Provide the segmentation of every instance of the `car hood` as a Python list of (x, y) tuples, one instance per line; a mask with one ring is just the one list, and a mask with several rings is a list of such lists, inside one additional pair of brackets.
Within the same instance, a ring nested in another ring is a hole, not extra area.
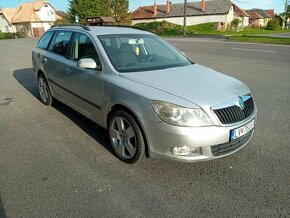
[[(152, 87), (182, 98), (188, 100), (201, 107), (213, 106), (238, 96), (244, 95), (250, 92), (247, 86), (240, 81), (229, 76), (219, 73), (211, 69), (197, 64), (192, 65), (159, 70), (129, 73), (124, 73), (120, 74), (121, 77)], [(154, 96), (154, 100), (163, 100), (158, 98), (158, 96)]]

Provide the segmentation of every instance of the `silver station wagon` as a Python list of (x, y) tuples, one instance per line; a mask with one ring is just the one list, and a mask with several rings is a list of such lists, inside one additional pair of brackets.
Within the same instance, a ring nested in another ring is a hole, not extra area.
[(110, 141), (117, 157), (127, 163), (135, 163), (145, 157), (191, 162), (215, 159), (229, 155), (239, 150), (249, 142), (253, 134), (257, 111), (252, 96), (248, 87), (238, 80), (192, 62), (174, 47), (152, 33), (131, 27), (105, 26), (92, 27), (77, 25), (55, 26), (46, 32), (32, 52), (33, 67), (36, 73), (41, 101), (46, 105), (51, 105), (55, 98), (108, 130)]

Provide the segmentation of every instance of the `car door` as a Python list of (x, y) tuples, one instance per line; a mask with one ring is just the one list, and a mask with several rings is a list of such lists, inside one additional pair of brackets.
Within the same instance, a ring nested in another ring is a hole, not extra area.
[(33, 67), (35, 71), (42, 70), (43, 72), (43, 64), (45, 64), (44, 59), (49, 46), (49, 44), (54, 35), (54, 31), (47, 31), (41, 38), (38, 43), (37, 46), (33, 49), (32, 54), (32, 61)]
[(65, 69), (67, 69), (68, 59), (68, 50), (70, 42), (72, 35), (73, 35), (71, 31), (62, 30), (58, 30), (55, 34), (50, 46), (48, 50), (45, 54), (43, 61), (44, 65), (44, 69), (54, 96), (55, 97), (61, 100), (67, 101), (68, 97), (66, 83), (65, 84), (66, 73)]
[(70, 60), (67, 62), (68, 66), (66, 70), (65, 82), (70, 92), (68, 97), (71, 104), (73, 104), (72, 106), (84, 115), (93, 120), (101, 124), (103, 116), (102, 117), (101, 105), (103, 98), (104, 83), (103, 78), (104, 73), (102, 70), (92, 69), (86, 69), (78, 67), (77, 64), (78, 61), (83, 58), (92, 58), (100, 67), (100, 62), (98, 53), (91, 37), (84, 33), (75, 33), (71, 44), (70, 53)]

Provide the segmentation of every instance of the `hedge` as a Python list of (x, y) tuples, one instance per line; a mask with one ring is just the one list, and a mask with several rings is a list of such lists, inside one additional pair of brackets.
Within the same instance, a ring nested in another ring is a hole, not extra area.
[(0, 40), (7, 39), (12, 39), (21, 38), (25, 38), (26, 36), (26, 34), (22, 32), (10, 33), (6, 33), (0, 32)]

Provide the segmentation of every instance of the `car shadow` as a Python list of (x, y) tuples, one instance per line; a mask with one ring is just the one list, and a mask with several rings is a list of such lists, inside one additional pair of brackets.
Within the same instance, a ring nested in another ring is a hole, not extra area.
[[(52, 106), (72, 121), (97, 142), (114, 155), (115, 155), (109, 141), (108, 135), (106, 130), (92, 121), (77, 112), (64, 104), (56, 100)], [(19, 69), (14, 71), (13, 75), (20, 85), (21, 85), (28, 91), (36, 98), (40, 101), (37, 84), (36, 78), (32, 68), (27, 68), (23, 69)]]
[(0, 197), (0, 218), (6, 218), (6, 216), (5, 212), (4, 207), (1, 196)]

